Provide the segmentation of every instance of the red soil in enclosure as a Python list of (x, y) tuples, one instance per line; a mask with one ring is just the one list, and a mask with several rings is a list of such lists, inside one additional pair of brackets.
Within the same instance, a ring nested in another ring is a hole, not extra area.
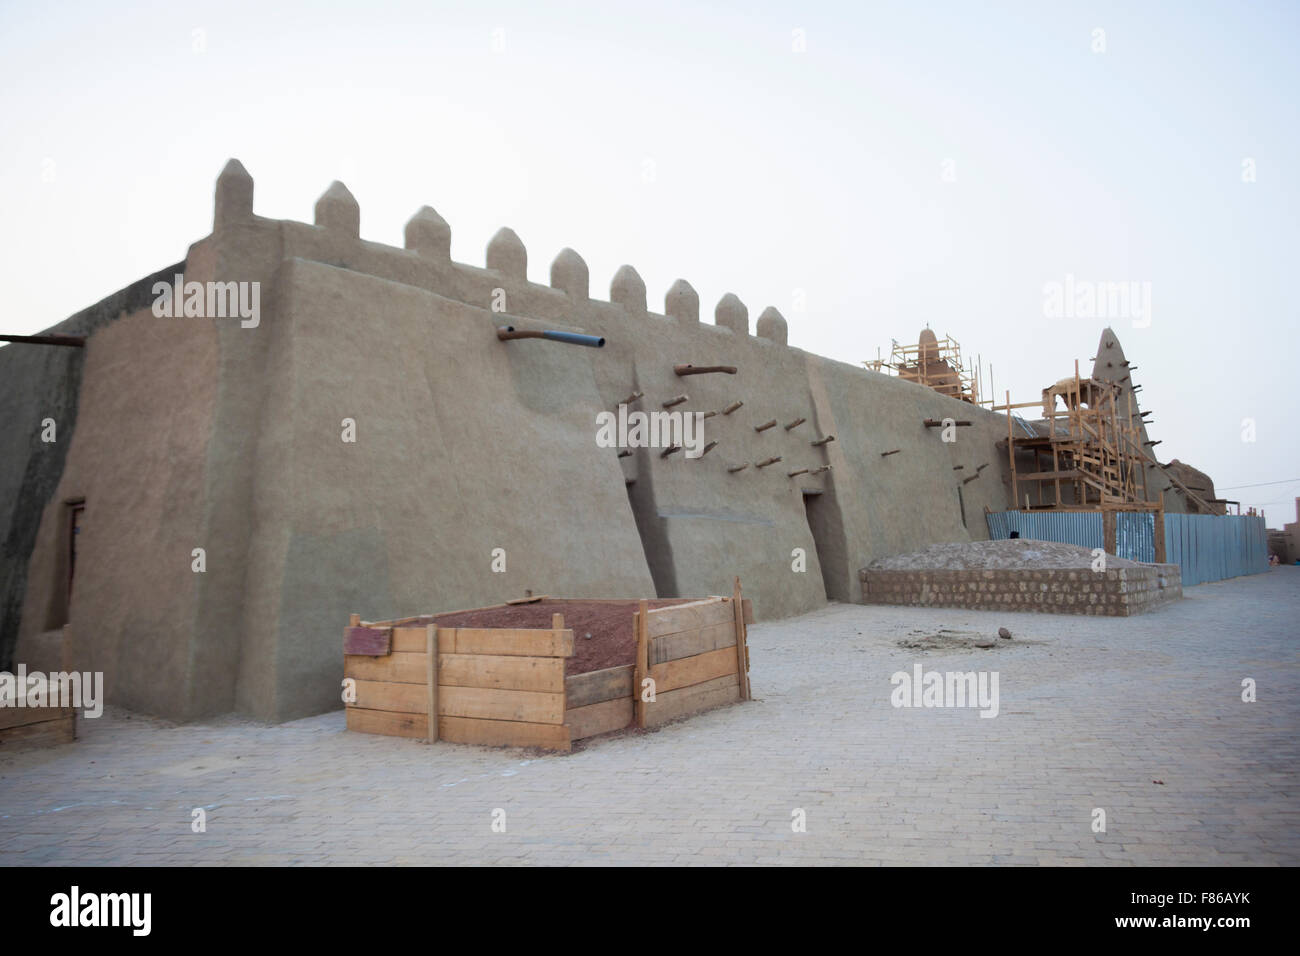
[[(553, 614), (563, 614), (565, 628), (573, 629), (575, 654), (566, 661), (566, 676), (635, 663), (636, 647), (634, 616), (640, 606), (638, 600), (593, 602), (580, 600), (568, 601), (547, 599), (534, 603), (433, 615), (430, 622), (445, 627), (519, 628), (550, 629)], [(696, 599), (652, 599), (647, 602), (651, 609), (686, 603)]]

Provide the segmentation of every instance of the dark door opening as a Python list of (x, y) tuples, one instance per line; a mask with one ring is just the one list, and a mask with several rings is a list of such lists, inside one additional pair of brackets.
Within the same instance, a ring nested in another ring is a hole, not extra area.
[(822, 578), (827, 599), (844, 602), (854, 602), (843, 531), (837, 506), (831, 497), (821, 492), (804, 492), (803, 497), (806, 515), (821, 571)]

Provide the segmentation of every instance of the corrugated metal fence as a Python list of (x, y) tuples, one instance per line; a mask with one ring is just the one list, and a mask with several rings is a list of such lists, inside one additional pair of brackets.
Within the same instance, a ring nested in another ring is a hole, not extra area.
[[(1267, 539), (1263, 517), (1165, 514), (1166, 561), (1180, 565), (1182, 584), (1188, 586), (1267, 570)], [(1103, 517), (1097, 512), (1031, 512), (1011, 511), (987, 514), (990, 539), (1007, 539), (1014, 530), (1023, 538), (1075, 544), (1091, 549), (1104, 547)], [(1116, 516), (1116, 552), (1118, 556), (1138, 561), (1155, 561), (1154, 525), (1155, 515), (1151, 513), (1118, 512)]]

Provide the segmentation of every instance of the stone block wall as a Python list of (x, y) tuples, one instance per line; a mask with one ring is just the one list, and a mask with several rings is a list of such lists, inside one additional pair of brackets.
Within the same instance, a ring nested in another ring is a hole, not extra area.
[(1095, 572), (1089, 569), (1045, 569), (860, 571), (863, 603), (1125, 616), (1152, 610), (1183, 597), (1178, 565), (1154, 564)]

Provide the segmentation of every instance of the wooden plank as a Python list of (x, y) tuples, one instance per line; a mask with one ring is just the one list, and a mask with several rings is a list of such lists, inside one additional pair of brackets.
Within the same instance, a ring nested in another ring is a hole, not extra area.
[(737, 674), (738, 655), (734, 648), (726, 647), (714, 651), (657, 664), (650, 666), (650, 675), (655, 681), (656, 694), (662, 693), (701, 683), (731, 674)]
[(565, 715), (571, 741), (626, 728), (635, 721), (634, 700), (631, 695), (603, 701), (568, 710)]
[(427, 625), (425, 661), (426, 669), (427, 714), (428, 714), (426, 739), (430, 743), (435, 743), (439, 739), (438, 726), (439, 705), (440, 657), (438, 650), (438, 626), (431, 623)]
[[(652, 639), (650, 649), (650, 663), (655, 664), (703, 653), (725, 647), (733, 647), (736, 642), (734, 619), (729, 619), (722, 622), (687, 631), (670, 634)], [(719, 606), (730, 609), (731, 605), (727, 603)]]
[(388, 655), (391, 650), (392, 628), (355, 627), (345, 627), (343, 646), (345, 655)]
[(445, 686), (479, 687), (557, 693), (565, 692), (564, 657), (530, 657), (495, 655), (438, 654), (439, 683)]
[(441, 715), (533, 723), (560, 724), (564, 722), (564, 694), (441, 685), (439, 691)]
[(392, 628), (392, 653), (418, 653), (422, 654), (426, 651), (427, 639), (427, 626), (396, 627)]
[(704, 601), (653, 610), (649, 612), (649, 635), (653, 638), (665, 635), (694, 629), (703, 626), (731, 621), (732, 616), (731, 609), (728, 602), (712, 598)]
[(570, 710), (617, 698), (626, 698), (630, 700), (633, 695), (635, 664), (630, 664), (572, 676), (565, 679), (566, 706)]
[(377, 657), (357, 655), (345, 655), (345, 677), (362, 680), (425, 684), (426, 680), (427, 661), (424, 653), (395, 652), (387, 656)]
[(422, 739), (427, 737), (428, 720), (426, 714), (404, 713), (349, 707), (346, 712), (347, 729), (351, 731), (392, 736)]
[(635, 663), (633, 689), (634, 711), (636, 726), (643, 729), (646, 725), (646, 703), (643, 699), (644, 680), (648, 677), (650, 648), (649, 625), (649, 609), (647, 599), (641, 599), (634, 619), (637, 638), (637, 655)]
[(569, 728), (561, 724), (546, 724), (500, 720), (477, 719), (453, 716), (441, 716), (439, 720), (439, 734), (442, 739), (450, 742), (491, 746), (505, 746), (536, 747), (567, 752), (570, 748)]
[(426, 687), (422, 684), (381, 681), (357, 680), (355, 684), (357, 701), (349, 706), (366, 709), (423, 714), (427, 713), (428, 703)]
[(743, 599), (743, 606), (744, 622), (746, 625), (753, 624), (755, 621), (752, 603), (751, 599)]
[(0, 752), (10, 749), (25, 749), (29, 747), (41, 747), (73, 742), (75, 738), (75, 717), (56, 720), (49, 720), (14, 726), (0, 732)]
[(660, 725), (674, 719), (716, 706), (740, 701), (740, 691), (737, 676), (735, 674), (663, 694), (657, 694), (655, 701), (646, 704), (646, 726), (651, 727)]
[(549, 599), (549, 595), (538, 595), (534, 596), (530, 595), (522, 598), (509, 599), (504, 603), (508, 606), (527, 604), (540, 602)]
[(734, 580), (733, 605), (734, 619), (736, 667), (740, 697), (743, 701), (749, 698), (747, 667), (748, 662), (743, 602), (741, 592), (740, 578), (736, 576)]
[(59, 720), (67, 720), (73, 718), (75, 711), (70, 707), (21, 707), (9, 705), (0, 708), (0, 729), (29, 725)]
[[(548, 656), (561, 657), (573, 656), (574, 650), (573, 630), (492, 628), (457, 628), (440, 631), (440, 649), (444, 653), (544, 657)], [(447, 638), (441, 635), (454, 634), (453, 646), (449, 648)]]

